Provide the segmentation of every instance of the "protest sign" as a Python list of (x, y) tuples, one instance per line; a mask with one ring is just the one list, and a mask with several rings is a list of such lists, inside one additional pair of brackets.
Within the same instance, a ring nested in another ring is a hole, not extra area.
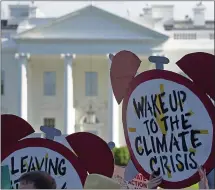
[[(149, 174), (153, 171), (158, 171), (166, 181), (171, 182), (185, 181), (194, 175), (197, 170), (198, 164), (212, 163), (212, 157), (211, 153), (212, 149), (214, 134), (212, 119), (210, 116), (210, 110), (212, 110), (212, 105), (208, 99), (200, 93), (189, 83), (180, 76), (175, 77), (173, 73), (161, 71), (164, 79), (157, 78), (160, 71), (150, 71), (141, 74), (133, 81), (134, 87), (129, 95), (128, 99), (125, 98), (123, 106), (123, 122), (126, 129), (126, 134), (127, 142), (132, 153), (130, 157), (137, 163), (140, 170), (143, 170)], [(174, 82), (174, 78), (178, 78), (177, 82)], [(150, 75), (150, 80), (146, 78)], [(206, 108), (203, 104), (208, 105)]]
[(5, 166), (1, 166), (1, 189), (11, 189), (11, 186), (10, 173), (8, 165), (3, 165)]
[[(11, 182), (11, 186), (17, 189), (19, 184), (18, 185), (18, 180), (21, 175), (27, 172), (39, 170), (40, 171), (44, 171), (48, 173), (55, 179), (57, 184), (57, 188), (61, 189), (70, 188), (75, 188), (79, 189), (83, 187), (83, 183), (87, 175), (87, 171), (83, 169), (76, 156), (68, 149), (60, 144), (53, 141), (49, 141), (45, 139), (39, 139), (33, 138), (35, 139), (27, 139), (23, 140), (20, 144), (16, 145), (11, 149), (9, 153), (3, 155), (2, 165), (8, 165), (9, 167)], [(79, 177), (82, 176), (82, 179)], [(42, 144), (39, 146), (37, 145)]]
[[(205, 90), (201, 90), (201, 85), (197, 85), (200, 80), (195, 78), (194, 82), (180, 75), (170, 71), (154, 70), (144, 72), (135, 77), (132, 72), (138, 69), (132, 65), (132, 58), (129, 66), (119, 75), (124, 77), (119, 77), (116, 71), (111, 70), (113, 81), (119, 80), (127, 82), (123, 93), (115, 93), (116, 99), (118, 98), (119, 102), (123, 99), (122, 117), (125, 136), (128, 148), (133, 162), (138, 171), (148, 178), (150, 174), (155, 171), (164, 178), (160, 186), (164, 188), (182, 188), (190, 186), (198, 182), (199, 178), (197, 170), (199, 165), (203, 165), (208, 173), (214, 167), (215, 151), (214, 141), (215, 137), (214, 129), (215, 123), (215, 116), (214, 107)], [(131, 58), (135, 56), (132, 52), (122, 51), (115, 55), (112, 64), (123, 66), (123, 57), (126, 53), (127, 61), (130, 53)], [(183, 66), (186, 71), (190, 71), (184, 63), (189, 64), (188, 60), (196, 61), (195, 56), (202, 58), (203, 54), (196, 53), (181, 61)], [(212, 57), (212, 59), (204, 59), (210, 61), (214, 59), (213, 55), (208, 54), (204, 57)], [(211, 98), (214, 94), (214, 91), (210, 91)], [(136, 64), (140, 63), (136, 58)], [(115, 87), (118, 85), (115, 82)]]
[[(48, 173), (56, 180), (57, 188), (60, 189), (82, 189), (88, 174), (94, 173), (101, 174), (108, 177), (112, 177), (114, 169), (114, 161), (112, 153), (106, 142), (99, 137), (90, 133), (80, 132), (69, 135), (65, 138), (70, 146), (72, 147), (73, 151), (62, 144), (49, 139), (37, 138), (24, 138), (34, 132), (33, 128), (24, 120), (14, 115), (1, 115), (2, 127), (2, 148), (1, 162), (2, 166), (8, 166), (9, 170), (11, 184), (11, 188), (19, 188), (19, 184), (18, 180), (22, 174), (33, 171), (44, 171)], [(12, 129), (14, 134), (9, 135)], [(23, 135), (23, 129), (25, 130)]]
[(115, 165), (114, 171), (113, 178), (114, 179), (119, 183), (120, 183), (122, 189), (142, 189), (147, 188), (146, 183), (147, 185), (147, 181), (143, 176), (143, 175), (139, 173), (135, 178), (129, 181), (126, 181), (124, 178), (125, 171), (125, 167), (117, 166)]
[(117, 182), (120, 184), (121, 189), (129, 189), (128, 184), (126, 180), (124, 180), (124, 177), (125, 167), (123, 167), (115, 165), (114, 170), (114, 172), (112, 178)]
[(139, 173), (134, 179), (128, 182), (129, 189), (146, 189), (147, 187), (147, 181), (141, 173)]

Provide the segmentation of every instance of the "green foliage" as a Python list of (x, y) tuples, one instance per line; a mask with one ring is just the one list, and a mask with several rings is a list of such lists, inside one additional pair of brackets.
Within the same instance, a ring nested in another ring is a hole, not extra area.
[(129, 152), (127, 147), (121, 147), (119, 148), (114, 148), (113, 151), (115, 162), (116, 165), (121, 166), (125, 166), (127, 165), (130, 158)]

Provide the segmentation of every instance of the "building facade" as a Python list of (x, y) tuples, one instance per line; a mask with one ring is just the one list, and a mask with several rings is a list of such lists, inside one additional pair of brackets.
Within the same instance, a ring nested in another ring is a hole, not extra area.
[(37, 7), (32, 5), (9, 5), (10, 17), (1, 21), (2, 31), (1, 104), (1, 112), (20, 116), (29, 122), (34, 128), (36, 133), (40, 133), (40, 126), (45, 125), (58, 128), (65, 134), (82, 131), (94, 133), (107, 141), (114, 141), (117, 146), (125, 145), (124, 133), (121, 118), (121, 112), (122, 106), (117, 104), (113, 95), (109, 75), (111, 62), (107, 56), (125, 49), (136, 53), (142, 60), (138, 73), (155, 68), (154, 64), (148, 62), (148, 57), (153, 54), (165, 55), (171, 60), (165, 69), (183, 74), (175, 64), (176, 61), (188, 53), (199, 51), (214, 54), (214, 21), (205, 20), (205, 6), (200, 3), (193, 8), (193, 19), (186, 16), (184, 20), (173, 20), (174, 7), (170, 5), (160, 5), (146, 6), (137, 18), (120, 16), (91, 5), (66, 15), (59, 18), (47, 18), (42, 15)]

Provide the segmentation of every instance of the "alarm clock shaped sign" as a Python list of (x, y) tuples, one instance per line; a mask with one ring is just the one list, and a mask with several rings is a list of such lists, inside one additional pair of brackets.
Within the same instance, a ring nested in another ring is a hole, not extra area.
[[(160, 186), (164, 188), (183, 188), (193, 185), (199, 181), (198, 166), (202, 164), (208, 173), (214, 168), (215, 152), (215, 108), (212, 102), (209, 98), (215, 99), (215, 90), (206, 91), (205, 87), (201, 88), (200, 81), (194, 73), (193, 81), (173, 72), (162, 70), (152, 70), (144, 72), (135, 77), (135, 73), (140, 65), (140, 61), (138, 57), (131, 52), (123, 51), (115, 55), (112, 60), (111, 73), (113, 92), (115, 90), (115, 96), (119, 104), (123, 99), (122, 114), (122, 119), (126, 140), (132, 160), (138, 171), (148, 178), (151, 173), (154, 172), (163, 177), (163, 182)], [(201, 53), (187, 55), (177, 63), (185, 73), (190, 73), (190, 65), (195, 64), (195, 72), (198, 72), (199, 61), (204, 58), (204, 66), (214, 64), (210, 69), (214, 68), (212, 75), (210, 70), (207, 74), (206, 79), (201, 79), (204, 81), (209, 80), (206, 84), (212, 83), (215, 87), (215, 80), (210, 81), (215, 75), (215, 60), (213, 55)], [(125, 82), (124, 87), (128, 87), (120, 91), (122, 87), (116, 88), (118, 83), (122, 83)], [(123, 65), (124, 71), (120, 73), (118, 77), (117, 68)]]
[[(2, 151), (1, 164), (8, 166), (10, 171), (11, 187), (14, 188), (18, 188), (19, 184), (18, 180), (24, 173), (38, 170), (47, 172), (56, 180), (57, 188), (60, 189), (83, 189), (84, 184), (88, 173), (96, 173), (111, 177), (113, 173), (114, 167), (113, 155), (107, 144), (101, 138), (89, 133), (75, 133), (66, 137), (68, 142), (74, 151), (74, 153), (69, 149), (63, 145), (57, 142), (51, 140), (39, 138), (29, 138), (21, 140), (24, 137), (31, 134), (35, 131), (33, 129), (25, 120), (13, 115), (2, 115), (1, 119), (2, 121)], [(15, 133), (11, 133), (13, 127)], [(103, 165), (105, 161), (107, 165)]]

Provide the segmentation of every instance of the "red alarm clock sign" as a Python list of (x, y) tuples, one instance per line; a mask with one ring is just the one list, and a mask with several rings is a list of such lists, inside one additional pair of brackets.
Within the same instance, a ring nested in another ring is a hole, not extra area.
[[(8, 151), (6, 158), (3, 158), (2, 165), (8, 165), (10, 169), (11, 178), (12, 186), (16, 186), (16, 185), (20, 176), (27, 172), (39, 170), (41, 171), (45, 171), (48, 173), (56, 180), (57, 186), (59, 189), (72, 188), (78, 189), (83, 188), (84, 181), (87, 175), (87, 171), (81, 166), (76, 156), (69, 149), (62, 145), (56, 142), (44, 139), (36, 138), (30, 139), (25, 139), (20, 143), (16, 145), (11, 149), (10, 154)], [(40, 144), (40, 146), (37, 145)]]
[[(214, 168), (215, 150), (215, 131), (215, 114), (214, 106), (208, 96), (192, 81), (178, 74), (169, 71), (159, 70), (150, 70), (142, 73), (135, 77), (129, 82), (129, 86), (123, 98), (122, 118), (126, 140), (132, 160), (138, 171), (148, 178), (150, 174), (154, 171), (159, 175), (163, 177), (163, 182), (160, 186), (164, 188), (182, 188), (190, 186), (198, 182), (199, 178), (197, 170), (199, 165), (203, 165), (208, 173)], [(117, 64), (113, 58), (112, 64)]]
[[(8, 165), (10, 170), (11, 186), (14, 188), (18, 188), (18, 180), (24, 173), (32, 171), (44, 171), (50, 174), (56, 181), (58, 189), (82, 189), (88, 173), (98, 173), (109, 177), (113, 175), (114, 166), (113, 155), (107, 144), (101, 138), (89, 133), (75, 133), (66, 137), (67, 140), (74, 150), (75, 154), (69, 149), (63, 145), (57, 142), (51, 140), (39, 138), (29, 138), (22, 140), (14, 141), (30, 134), (34, 131), (28, 123), (19, 117), (12, 115), (2, 115), (2, 146), (3, 144), (1, 162), (2, 166)], [(9, 132), (13, 127), (17, 133), (17, 135), (11, 134), (10, 137)], [(24, 131), (24, 136), (20, 133), (21, 129)], [(107, 163), (104, 167), (103, 161)], [(93, 154), (89, 155), (89, 150)], [(13, 139), (10, 139), (12, 135)], [(92, 149), (89, 147), (95, 147)], [(88, 145), (88, 150), (86, 150)], [(4, 137), (7, 136), (7, 139)]]

